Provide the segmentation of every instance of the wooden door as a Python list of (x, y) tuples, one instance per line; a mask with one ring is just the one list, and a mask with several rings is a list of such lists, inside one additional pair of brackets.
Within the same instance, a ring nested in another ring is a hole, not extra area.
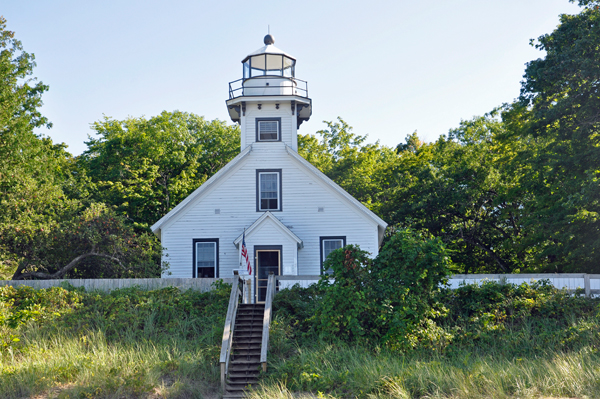
[(281, 259), (281, 250), (277, 249), (256, 249), (256, 269), (255, 273), (256, 279), (256, 303), (264, 303), (266, 297), (266, 293), (268, 277), (271, 272), (276, 276), (280, 275)]

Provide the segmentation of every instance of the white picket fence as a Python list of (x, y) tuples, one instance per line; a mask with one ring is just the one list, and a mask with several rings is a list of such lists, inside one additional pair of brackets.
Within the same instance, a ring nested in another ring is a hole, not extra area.
[[(509, 283), (519, 285), (523, 283), (530, 283), (535, 281), (546, 280), (555, 287), (561, 289), (565, 289), (569, 292), (573, 293), (578, 289), (583, 289), (586, 296), (596, 296), (600, 295), (600, 274), (568, 273), (547, 273), (545, 274), (462, 274), (452, 275), (449, 279), (449, 284), (450, 288), (454, 289), (458, 288), (461, 284), (480, 284), (484, 281), (494, 281), (502, 283)], [(320, 276), (279, 276), (280, 288), (287, 288), (296, 284), (305, 287), (316, 282)]]
[[(143, 289), (158, 289), (166, 287), (176, 287), (182, 290), (192, 289), (202, 292), (210, 291), (214, 282), (218, 280), (231, 284), (234, 278), (149, 278), (147, 279), (76, 279), (54, 280), (0, 280), (0, 286), (10, 285), (15, 287), (24, 286), (30, 286), (37, 289), (48, 288), (61, 285), (66, 282), (75, 287), (82, 287), (89, 291), (97, 290), (106, 291), (137, 286)], [(586, 296), (600, 296), (600, 274), (567, 273), (569, 274), (476, 274), (454, 275), (448, 280), (451, 288), (457, 288), (462, 284), (480, 284), (484, 281), (496, 281), (502, 283), (522, 284), (542, 280), (548, 280), (553, 286), (573, 293), (578, 289), (583, 289)], [(288, 288), (296, 284), (306, 287), (317, 282), (321, 276), (277, 276), (280, 289)]]
[(97, 290), (106, 292), (117, 289), (128, 288), (136, 286), (148, 290), (153, 290), (168, 287), (176, 287), (182, 290), (192, 289), (196, 291), (205, 292), (212, 290), (212, 284), (218, 280), (231, 284), (234, 278), (199, 278), (195, 279), (191, 278), (146, 278), (144, 279), (73, 279), (51, 280), (0, 280), (0, 286), (5, 286), (9, 285), (14, 287), (29, 286), (38, 289), (48, 288), (68, 283), (75, 287), (83, 287), (87, 291)]
[(502, 283), (509, 283), (518, 285), (524, 283), (530, 283), (534, 281), (545, 280), (555, 287), (561, 289), (565, 289), (569, 292), (574, 292), (578, 289), (583, 289), (586, 296), (595, 296), (600, 295), (600, 274), (570, 273), (556, 273), (552, 274), (549, 273), (545, 274), (484, 274), (462, 275), (453, 275), (449, 280), (450, 288), (457, 288), (462, 284), (479, 284), (483, 281), (494, 281)]

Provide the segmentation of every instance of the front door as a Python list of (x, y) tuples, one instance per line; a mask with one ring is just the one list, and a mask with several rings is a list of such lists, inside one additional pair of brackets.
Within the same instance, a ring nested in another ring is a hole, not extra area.
[(280, 275), (281, 255), (281, 249), (259, 249), (255, 246), (256, 254), (256, 274), (255, 272), (256, 280), (256, 303), (264, 303), (266, 299), (266, 293), (269, 273), (272, 273), (276, 276)]

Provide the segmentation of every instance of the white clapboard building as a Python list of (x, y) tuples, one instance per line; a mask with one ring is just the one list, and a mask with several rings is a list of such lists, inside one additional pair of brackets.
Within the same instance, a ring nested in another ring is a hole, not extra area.
[(302, 122), (311, 118), (312, 104), (307, 91), (307, 84), (295, 77), (296, 59), (274, 46), (273, 36), (267, 34), (264, 46), (243, 59), (243, 78), (230, 83), (229, 98), (226, 103), (232, 120), (241, 126), (241, 153), (151, 227), (152, 231), (159, 236), (165, 251), (164, 258), (170, 265), (168, 277), (200, 278), (205, 277), (232, 277), (234, 270), (242, 269), (240, 262), (240, 247), (244, 234), (258, 301), (264, 300), (266, 281), (269, 271), (279, 275), (321, 275), (323, 261), (331, 251), (347, 244), (357, 244), (375, 257), (382, 240), (386, 223), (313, 166), (297, 153), (297, 131)]

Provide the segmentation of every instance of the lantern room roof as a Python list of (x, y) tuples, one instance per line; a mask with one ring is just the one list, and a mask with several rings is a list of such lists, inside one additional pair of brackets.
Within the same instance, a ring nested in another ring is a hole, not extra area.
[(291, 59), (296, 60), (296, 58), (288, 54), (276, 47), (272, 44), (268, 44), (247, 55), (242, 61), (242, 63), (247, 61), (250, 57), (262, 54), (268, 54), (283, 55)]

